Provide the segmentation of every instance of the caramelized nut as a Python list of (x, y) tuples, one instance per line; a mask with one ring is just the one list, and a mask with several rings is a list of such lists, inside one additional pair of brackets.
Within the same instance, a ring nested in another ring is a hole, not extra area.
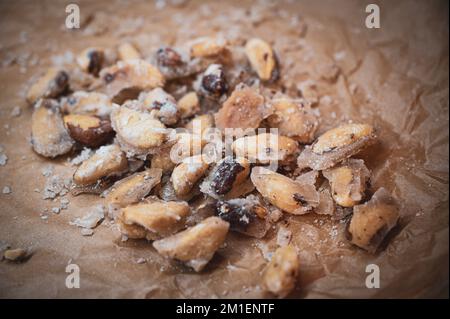
[(295, 288), (300, 266), (297, 253), (294, 247), (290, 245), (286, 245), (277, 249), (274, 254), (265, 271), (263, 279), (265, 288), (272, 293), (281, 298), (285, 297)]
[(188, 133), (178, 133), (175, 138), (176, 142), (172, 147), (170, 151), (170, 159), (176, 163), (180, 163), (184, 158), (188, 157), (201, 154), (203, 145), (204, 146), (205, 142), (202, 138), (201, 135)]
[(55, 100), (41, 99), (37, 103), (32, 116), (31, 133), (31, 143), (35, 152), (43, 156), (53, 158), (67, 153), (72, 149), (74, 142), (65, 127), (59, 108), (59, 104)]
[(173, 171), (171, 177), (171, 181), (173, 185), (176, 195), (181, 196), (188, 194), (192, 188), (197, 182), (205, 173), (209, 165), (202, 160), (202, 155), (196, 155), (196, 156), (185, 158)]
[(109, 120), (103, 120), (97, 117), (88, 115), (80, 115), (75, 114), (71, 115), (66, 115), (64, 118), (64, 122), (68, 130), (71, 137), (76, 141), (84, 145), (91, 147), (96, 147), (101, 145), (107, 142), (114, 134)]
[(196, 93), (197, 92), (190, 92), (186, 94), (178, 101), (178, 108), (180, 112), (181, 118), (186, 118), (190, 117), (194, 115), (200, 111), (200, 106), (199, 99)]
[(203, 134), (205, 130), (209, 129), (214, 127), (214, 117), (212, 114), (206, 113), (208, 114), (204, 114), (197, 116), (185, 125), (185, 128), (189, 130), (191, 133), (198, 134)]
[(110, 67), (104, 69), (100, 72), (100, 76), (106, 86), (106, 92), (113, 102), (120, 104), (126, 100), (136, 98), (141, 91), (146, 90), (150, 90), (157, 87), (161, 87), (164, 85), (165, 81), (163, 76), (159, 70), (144, 60), (138, 59), (131, 60), (121, 61)]
[(302, 143), (309, 143), (313, 141), (316, 130), (318, 126), (318, 120), (312, 111), (309, 105), (301, 102), (298, 102), (285, 98), (273, 100), (271, 104), (274, 111), (274, 114), (267, 119), (269, 126), (278, 128), (280, 134), (290, 137)]
[(152, 114), (161, 121), (164, 125), (171, 125), (175, 124), (178, 120), (178, 109), (176, 101), (173, 97), (160, 88), (156, 88), (149, 92), (141, 94), (139, 98), (144, 104), (145, 109), (149, 110), (151, 114)]
[(32, 104), (41, 98), (56, 98), (58, 97), (67, 90), (69, 82), (69, 75), (65, 71), (55, 68), (51, 68), (32, 85), (27, 93), (27, 98), (28, 103)]
[(229, 98), (224, 102), (222, 107), (215, 116), (215, 122), (218, 128), (223, 130), (227, 128), (240, 128), (244, 129), (251, 128), (257, 128), (263, 119), (270, 115), (270, 111), (264, 104), (264, 97), (260, 94), (256, 90), (246, 86), (238, 86), (233, 92)]
[(61, 108), (63, 112), (71, 114), (78, 114), (96, 116), (103, 118), (108, 118), (112, 110), (112, 104), (109, 98), (104, 94), (95, 92), (91, 92), (77, 91), (70, 96), (62, 99), (61, 104)]
[(162, 169), (163, 174), (168, 173), (172, 171), (176, 165), (176, 163), (171, 160), (170, 152), (170, 148), (165, 149), (161, 150), (160, 151), (154, 154), (153, 155), (151, 159), (151, 167), (154, 168), (158, 168)]
[(179, 260), (192, 268), (197, 272), (201, 271), (212, 258), (217, 249), (221, 246), (225, 239), (229, 228), (230, 224), (217, 217), (209, 217), (198, 224), (179, 233), (163, 239), (154, 242), (153, 245), (158, 252), (165, 256)]
[(313, 207), (317, 206), (319, 202), (319, 196), (314, 186), (300, 184), (293, 180), (285, 176), (261, 167), (254, 167), (251, 174), (251, 179), (256, 188), (262, 196), (268, 200), (272, 204), (282, 210), (292, 214), (300, 215), (311, 211)]
[[(150, 199), (150, 200), (140, 203), (128, 206), (122, 209), (121, 220), (128, 225), (138, 225), (144, 228), (148, 232), (150, 232), (153, 238), (160, 238), (170, 235), (184, 227), (186, 218), (190, 212), (190, 206), (185, 202), (167, 202), (156, 199)], [(145, 237), (150, 238), (149, 233)]]
[(73, 180), (78, 185), (88, 185), (93, 184), (103, 178), (123, 173), (127, 168), (127, 160), (125, 155), (121, 150), (118, 145), (112, 144), (113, 145), (103, 146), (98, 149), (93, 156), (83, 162), (77, 169), (74, 174)]
[(141, 56), (137, 49), (130, 43), (124, 43), (118, 46), (118, 55), (120, 60), (124, 60), (141, 59)]
[(392, 228), (396, 226), (399, 216), (399, 209), (396, 202), (384, 188), (379, 188), (374, 194), (371, 200), (364, 204), (355, 206), (353, 215), (348, 228), (348, 233), (352, 243), (374, 254), (382, 241)]
[(366, 186), (370, 173), (365, 165), (363, 160), (353, 159), (349, 159), (348, 161), (340, 165), (323, 171), (323, 175), (329, 180), (331, 187), (332, 195), (337, 204), (344, 207), (352, 207), (362, 200)]
[(102, 68), (104, 61), (104, 50), (97, 48), (88, 48), (83, 50), (77, 58), (77, 62), (81, 69), (86, 72), (93, 74), (95, 76), (97, 76)]
[(201, 79), (201, 86), (204, 91), (209, 95), (216, 96), (214, 97), (219, 97), (228, 92), (228, 85), (222, 65), (216, 64), (211, 64), (206, 70), (203, 75)]
[(287, 137), (269, 133), (264, 133), (256, 135), (246, 136), (239, 138), (232, 143), (232, 148), (237, 157), (243, 157), (249, 159), (252, 163), (256, 161), (258, 163), (267, 164), (271, 161), (279, 161), (283, 162), (289, 160), (289, 158), (296, 154), (298, 150), (297, 142)]
[(276, 80), (278, 76), (278, 69), (276, 57), (270, 45), (264, 41), (258, 38), (254, 38), (249, 40), (246, 44), (245, 48), (245, 52), (249, 60), (252, 67), (262, 81)]
[(216, 56), (220, 54), (225, 50), (226, 46), (226, 42), (224, 39), (218, 38), (203, 37), (197, 39), (192, 43), (191, 48), (191, 56), (200, 58)]
[(331, 167), (357, 153), (367, 146), (374, 143), (376, 139), (376, 135), (372, 126), (365, 124), (346, 124), (328, 131), (319, 137), (313, 145), (305, 147), (304, 151), (299, 156), (297, 161), (299, 168), (309, 167), (315, 170), (323, 170)]

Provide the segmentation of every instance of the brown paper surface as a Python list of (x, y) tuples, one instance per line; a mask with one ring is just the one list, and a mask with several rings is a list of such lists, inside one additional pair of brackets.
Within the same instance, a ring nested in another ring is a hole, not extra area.
[[(321, 119), (320, 132), (348, 120), (372, 123), (379, 130), (380, 142), (360, 155), (372, 172), (372, 190), (384, 185), (402, 204), (400, 224), (392, 233), (386, 248), (376, 255), (371, 255), (349, 244), (343, 236), (344, 225), (316, 215), (286, 216), (293, 234), (292, 243), (299, 248), (301, 268), (298, 286), (289, 297), (314, 298), (373, 298), (448, 297), (448, 180), (449, 128), (448, 29), (448, 1), (395, 1), (377, 2), (381, 9), (381, 29), (367, 29), (364, 24), (366, 3), (362, 1), (175, 1), (171, 2), (79, 1), (82, 21), (98, 28), (100, 35), (85, 35), (82, 30), (70, 31), (64, 28), (66, 1), (0, 1), (0, 58), (0, 143), (9, 160), (0, 169), (0, 188), (11, 187), (11, 194), (0, 193), (0, 240), (14, 247), (28, 248), (34, 253), (28, 261), (18, 264), (0, 261), (0, 297), (95, 298), (214, 298), (267, 297), (261, 287), (261, 273), (267, 263), (262, 252), (274, 252), (277, 230), (271, 231), (265, 240), (257, 240), (233, 233), (229, 234), (226, 247), (220, 249), (205, 270), (198, 274), (176, 266), (158, 255), (147, 241), (121, 242), (119, 232), (107, 220), (96, 228), (93, 237), (82, 237), (79, 228), (68, 224), (102, 199), (92, 195), (66, 196), (70, 201), (69, 208), (56, 215), (50, 209), (59, 205), (59, 201), (42, 200), (42, 191), (46, 180), (41, 171), (51, 164), (55, 174), (70, 177), (75, 168), (67, 162), (74, 155), (51, 161), (34, 154), (29, 144), (31, 111), (23, 98), (31, 80), (64, 57), (68, 59), (87, 46), (104, 46), (112, 48), (125, 39), (135, 42), (144, 56), (150, 56), (161, 44), (178, 45), (198, 36), (220, 34), (238, 40), (258, 36), (272, 43), (280, 59), (281, 75), (287, 86), (311, 79), (317, 84)], [(380, 267), (381, 286), (378, 290), (365, 288), (366, 266), (373, 263)], [(70, 262), (80, 266), (81, 289), (66, 289), (66, 267)], [(323, 80), (324, 68), (334, 61), (342, 71), (334, 84)], [(89, 22), (88, 16), (96, 12), (106, 12), (107, 22), (102, 24), (98, 16)], [(15, 105), (23, 110), (18, 118), (11, 115)], [(46, 208), (50, 210), (47, 221), (39, 216)], [(147, 263), (137, 264), (138, 258), (147, 258)]]

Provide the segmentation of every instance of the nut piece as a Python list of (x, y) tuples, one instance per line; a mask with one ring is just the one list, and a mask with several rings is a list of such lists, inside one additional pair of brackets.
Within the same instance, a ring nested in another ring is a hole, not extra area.
[(172, 234), (184, 227), (186, 218), (190, 213), (190, 206), (185, 202), (165, 202), (155, 198), (153, 198), (148, 201), (128, 206), (123, 209), (120, 219), (127, 225), (137, 225), (142, 227), (147, 231), (146, 238), (152, 238), (154, 239), (164, 237)]
[(333, 198), (338, 205), (345, 207), (352, 207), (362, 200), (370, 174), (370, 172), (364, 164), (364, 160), (354, 159), (350, 159), (342, 164), (333, 168), (323, 171), (324, 177), (328, 179), (330, 183)]
[(75, 114), (81, 114), (86, 115), (97, 116), (103, 118), (108, 118), (112, 110), (112, 104), (109, 98), (105, 94), (94, 92), (77, 91), (70, 96), (61, 100), (61, 109), (64, 113)]
[(106, 199), (109, 205), (110, 211), (113, 215), (115, 209), (139, 202), (142, 199), (149, 194), (154, 187), (161, 182), (162, 170), (157, 168), (152, 168), (141, 172), (136, 173), (115, 183), (111, 188), (111, 191), (107, 194)]
[(245, 52), (250, 63), (253, 69), (258, 75), (261, 80), (266, 81), (272, 80), (273, 81), (278, 78), (278, 69), (276, 57), (270, 45), (264, 41), (258, 38), (254, 38), (247, 41), (245, 48)]
[(147, 93), (143, 93), (139, 96), (139, 100), (143, 102), (144, 108), (150, 112), (153, 116), (160, 120), (163, 124), (167, 125), (171, 125), (175, 124), (178, 120), (178, 109), (176, 101), (171, 95), (167, 93), (161, 88), (157, 88)]
[(236, 159), (231, 156), (228, 156), (217, 163), (217, 164), (212, 170), (201, 186), (201, 190), (213, 197), (216, 197), (224, 195), (230, 192), (234, 188), (240, 185), (248, 178), (250, 171), (250, 164), (248, 160), (244, 158), (238, 158)]
[(188, 133), (178, 133), (175, 138), (177, 142), (171, 147), (170, 152), (170, 159), (177, 164), (187, 157), (201, 154), (204, 145), (206, 141), (204, 141), (200, 135)]
[(215, 122), (217, 127), (223, 130), (227, 128), (240, 128), (245, 129), (250, 128), (257, 128), (262, 120), (271, 114), (270, 109), (264, 105), (264, 97), (255, 90), (244, 85), (241, 85), (236, 88), (228, 99), (224, 102), (222, 107), (215, 116)]
[(185, 128), (189, 130), (191, 133), (198, 134), (203, 134), (206, 130), (214, 127), (215, 125), (214, 121), (214, 117), (212, 114), (206, 113), (208, 114), (204, 114), (197, 116), (190, 121), (185, 125)]
[(396, 226), (399, 216), (399, 209), (396, 202), (384, 188), (379, 188), (374, 194), (371, 200), (364, 204), (355, 206), (353, 210), (354, 212), (348, 228), (348, 235), (352, 243), (372, 253), (375, 253), (378, 247), (392, 228)]
[(223, 39), (219, 38), (204, 37), (196, 39), (192, 44), (190, 50), (191, 54), (191, 57), (195, 57), (199, 58), (210, 57), (216, 56), (220, 54), (225, 50), (227, 42)]
[(125, 106), (122, 106), (114, 109), (111, 115), (111, 123), (113, 128), (117, 134), (117, 139), (123, 149), (130, 153), (139, 155), (149, 153), (149, 151), (158, 147), (164, 142), (167, 132), (164, 125), (150, 114), (133, 110)]
[(313, 207), (317, 206), (319, 202), (319, 195), (314, 185), (306, 185), (300, 184), (293, 180), (285, 176), (261, 167), (254, 167), (251, 174), (251, 179), (256, 188), (262, 196), (268, 200), (273, 205), (286, 212), (297, 215), (304, 214), (311, 211)]
[(297, 142), (287, 137), (269, 133), (261, 133), (263, 134), (247, 136), (239, 138), (232, 143), (232, 148), (237, 157), (242, 157), (246, 158), (253, 163), (257, 162), (258, 163), (267, 164), (273, 161), (279, 161), (284, 162), (289, 161), (291, 157), (295, 155), (298, 151), (298, 147)]
[(208, 95), (213, 96), (217, 98), (228, 92), (229, 87), (222, 65), (218, 64), (210, 64), (202, 76), (201, 81), (201, 87), (202, 91)]
[(31, 133), (31, 143), (35, 152), (43, 156), (53, 158), (60, 155), (68, 153), (72, 149), (74, 142), (66, 129), (59, 109), (59, 105), (55, 100), (41, 99), (37, 103), (32, 116)]
[(77, 63), (83, 71), (93, 74), (95, 76), (97, 76), (102, 68), (105, 59), (103, 50), (98, 48), (88, 48), (83, 50), (80, 54), (76, 59)]
[(154, 168), (158, 168), (162, 169), (163, 174), (168, 173), (172, 171), (176, 165), (171, 159), (170, 154), (170, 149), (166, 148), (153, 155), (151, 159), (151, 167)]
[(200, 106), (199, 99), (196, 93), (197, 92), (190, 92), (186, 94), (177, 102), (180, 113), (182, 119), (190, 117), (194, 115), (200, 111)]
[(103, 146), (98, 149), (93, 156), (83, 162), (77, 169), (74, 174), (73, 180), (78, 185), (89, 185), (94, 183), (103, 178), (123, 173), (127, 168), (128, 163), (125, 155), (117, 144), (111, 144), (113, 145)]
[(66, 115), (64, 118), (64, 122), (68, 130), (71, 137), (78, 142), (84, 145), (91, 147), (96, 147), (101, 145), (107, 142), (114, 134), (109, 120), (103, 120), (97, 117), (88, 115), (82, 115), (75, 114), (71, 115)]
[(236, 231), (255, 238), (263, 238), (266, 234), (270, 225), (264, 220), (268, 213), (268, 210), (260, 202), (256, 196), (251, 195), (246, 198), (239, 198), (226, 201), (218, 201), (215, 208), (217, 216), (230, 223), (231, 230)]
[(225, 239), (229, 228), (230, 224), (217, 217), (209, 217), (198, 224), (179, 233), (157, 241), (153, 243), (154, 248), (161, 254), (168, 257), (176, 259), (183, 262), (188, 266), (193, 268), (197, 272), (201, 271), (212, 258), (217, 249), (221, 246)]
[(197, 182), (205, 173), (209, 165), (203, 161), (202, 155), (198, 155), (186, 158), (173, 170), (171, 177), (171, 181), (174, 189), (177, 196), (182, 196), (188, 194)]
[(124, 60), (141, 59), (141, 56), (137, 49), (130, 43), (124, 43), (118, 46), (118, 55), (120, 60)]
[(267, 119), (269, 126), (278, 128), (280, 134), (290, 137), (302, 143), (309, 143), (313, 141), (316, 130), (318, 126), (318, 120), (312, 111), (309, 105), (300, 101), (295, 101), (285, 98), (273, 100), (271, 104), (274, 111), (274, 114)]
[(134, 60), (119, 61), (114, 65), (104, 69), (100, 72), (100, 76), (106, 86), (106, 94), (111, 98), (114, 103), (122, 104), (126, 100), (136, 98), (141, 91), (146, 90), (150, 90), (157, 87), (162, 87), (165, 81), (163, 76), (159, 71), (159, 70), (144, 60), (138, 59), (132, 59)]
[(66, 91), (68, 87), (69, 79), (69, 75), (63, 70), (55, 68), (50, 68), (46, 73), (46, 74), (39, 78), (30, 88), (27, 94), (26, 98), (28, 103), (32, 104), (41, 98), (56, 98)]
[(27, 250), (20, 248), (16, 248), (18, 249), (9, 249), (5, 251), (4, 250), (3, 256), (5, 259), (10, 261), (17, 262), (23, 261), (27, 256), (28, 254)]
[(295, 288), (300, 266), (298, 255), (294, 247), (290, 245), (286, 245), (286, 246), (278, 248), (275, 252), (265, 271), (263, 279), (265, 288), (272, 293), (281, 298), (285, 297)]
[(346, 124), (328, 131), (319, 137), (312, 146), (307, 146), (299, 156), (297, 161), (299, 168), (309, 167), (315, 170), (323, 170), (331, 167), (357, 153), (367, 146), (374, 143), (376, 139), (374, 129), (371, 125), (363, 124)]

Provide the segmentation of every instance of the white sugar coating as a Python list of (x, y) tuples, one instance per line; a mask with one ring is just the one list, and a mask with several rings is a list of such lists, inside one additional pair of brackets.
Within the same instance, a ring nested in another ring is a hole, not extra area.
[(20, 107), (19, 106), (15, 106), (12, 110), (11, 112), (11, 116), (14, 117), (18, 117), (20, 116), (22, 111)]
[(0, 166), (2, 166), (6, 165), (6, 164), (8, 160), (8, 156), (7, 158), (6, 154), (1, 153), (0, 156)]
[(11, 187), (7, 186), (4, 186), (2, 190), (3, 195), (4, 194), (8, 194), (12, 193), (12, 191)]
[(105, 207), (102, 205), (97, 205), (93, 207), (92, 206), (91, 211), (90, 211), (85, 215), (82, 217), (77, 218), (73, 221), (69, 224), (84, 228), (91, 229), (95, 228), (104, 218), (105, 214)]
[(90, 148), (85, 147), (77, 156), (73, 158), (70, 162), (73, 165), (79, 165), (86, 160), (92, 156), (93, 152)]

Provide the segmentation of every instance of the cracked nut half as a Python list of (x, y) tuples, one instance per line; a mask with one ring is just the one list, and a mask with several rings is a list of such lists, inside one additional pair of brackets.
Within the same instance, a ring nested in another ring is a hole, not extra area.
[(85, 115), (73, 114), (64, 116), (64, 122), (68, 130), (71, 137), (76, 141), (86, 146), (92, 147), (96, 147), (101, 145), (105, 143), (114, 136), (114, 131), (113, 131), (109, 120), (103, 120), (95, 116)]
[(276, 80), (278, 77), (278, 69), (277, 60), (274, 52), (271, 46), (266, 42), (257, 38), (253, 38), (248, 40), (245, 46), (245, 52), (250, 63), (253, 69), (258, 75), (261, 80), (265, 81)]
[(69, 76), (66, 71), (55, 68), (51, 68), (32, 85), (27, 93), (27, 98), (28, 103), (33, 104), (41, 98), (57, 98), (67, 90), (69, 82)]

